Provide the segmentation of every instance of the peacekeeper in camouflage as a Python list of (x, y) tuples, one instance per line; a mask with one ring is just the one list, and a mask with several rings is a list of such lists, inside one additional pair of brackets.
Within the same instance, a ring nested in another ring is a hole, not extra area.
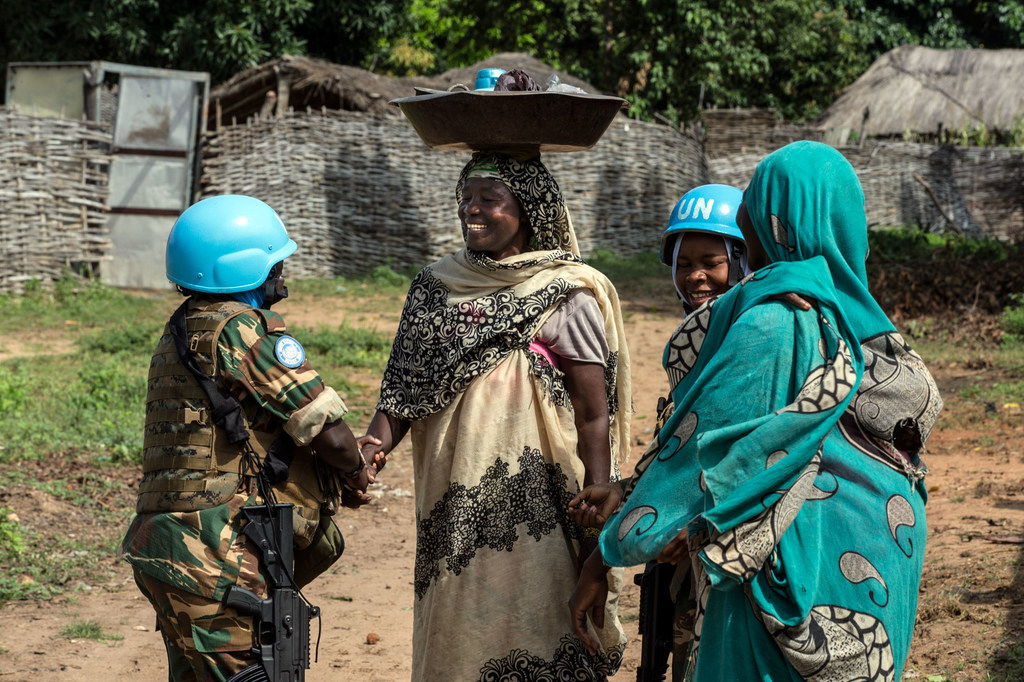
[(186, 210), (176, 222), (167, 241), (167, 275), (187, 297), (182, 307), (184, 344), (197, 369), (240, 404), (248, 439), (241, 443), (230, 441), (230, 429), (216, 422), (210, 397), (182, 359), (175, 338), (175, 317), (168, 323), (152, 357), (148, 382), (142, 477), (136, 512), (120, 548), (122, 556), (132, 564), (137, 585), (154, 607), (167, 650), (170, 680), (225, 680), (256, 662), (252, 651), (258, 644), (254, 619), (222, 604), (227, 587), (238, 584), (265, 599), (269, 590), (258, 565), (260, 553), (242, 531), (241, 507), (264, 502), (254, 478), (260, 466), (272, 482), (274, 500), (294, 504), (295, 580), (300, 588), (340, 557), (344, 542), (331, 517), (340, 502), (355, 507), (371, 499), (364, 492), (376, 473), (359, 454), (360, 445), (342, 420), (347, 406), (308, 363), (302, 345), (288, 334), (283, 319), (268, 308), (286, 295), (282, 261), (297, 248), (272, 208), (251, 197), (229, 195), (205, 199)]

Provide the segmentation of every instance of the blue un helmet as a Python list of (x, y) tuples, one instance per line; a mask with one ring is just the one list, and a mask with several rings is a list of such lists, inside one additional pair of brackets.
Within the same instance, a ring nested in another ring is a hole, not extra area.
[(743, 235), (736, 221), (736, 215), (743, 198), (743, 192), (736, 187), (718, 184), (707, 184), (693, 189), (684, 194), (674, 207), (661, 241), (660, 256), (662, 262), (668, 265), (672, 265), (672, 250), (671, 245), (675, 237), (687, 231), (695, 231), (714, 234), (744, 242)]
[(265, 203), (253, 197), (242, 195), (222, 195), (201, 200), (181, 213), (168, 236), (165, 258), (167, 278), (185, 289), (207, 293), (234, 293), (252, 290), (263, 285), (276, 265), (295, 252), (297, 245), (288, 235), (283, 223), (275, 211)]

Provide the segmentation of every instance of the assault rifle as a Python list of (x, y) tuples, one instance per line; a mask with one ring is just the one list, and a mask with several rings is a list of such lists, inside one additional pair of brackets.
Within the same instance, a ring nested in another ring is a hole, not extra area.
[(645, 566), (643, 573), (634, 574), (634, 583), (640, 586), (640, 603), (638, 629), (641, 636), (641, 663), (637, 670), (637, 682), (664, 682), (668, 669), (668, 659), (673, 647), (673, 617), (674, 607), (670, 592), (670, 586), (676, 566), (672, 564), (649, 561)]
[(241, 531), (252, 540), (261, 551), (262, 557), (261, 563), (269, 584), (269, 599), (264, 600), (249, 590), (235, 585), (228, 587), (223, 604), (258, 618), (258, 647), (252, 651), (259, 655), (263, 676), (248, 678), (253, 680), (264, 679), (270, 682), (304, 682), (304, 672), (309, 666), (310, 621), (319, 615), (319, 608), (310, 604), (300, 595), (292, 577), (293, 565), (293, 550), (292, 503), (241, 507), (247, 522)]

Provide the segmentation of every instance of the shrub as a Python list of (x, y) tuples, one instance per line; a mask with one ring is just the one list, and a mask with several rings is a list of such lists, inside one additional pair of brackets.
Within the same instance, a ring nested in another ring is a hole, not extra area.
[(1007, 307), (1000, 318), (1000, 326), (1004, 333), (1003, 343), (1010, 345), (1020, 345), (1024, 344), (1024, 293), (1018, 293), (1011, 296), (1012, 305)]

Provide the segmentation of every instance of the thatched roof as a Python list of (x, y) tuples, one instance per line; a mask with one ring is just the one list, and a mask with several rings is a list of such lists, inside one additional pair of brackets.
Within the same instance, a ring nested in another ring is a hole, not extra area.
[(280, 58), (245, 70), (213, 88), (210, 95), (210, 118), (215, 121), (219, 107), (221, 121), (227, 125), (234, 119), (240, 122), (256, 114), (282, 113), (291, 107), (300, 112), (308, 107), (318, 111), (322, 108), (361, 111), (387, 115), (398, 115), (397, 110), (387, 104), (392, 99), (412, 94), (410, 87), (392, 78), (381, 76), (359, 68), (306, 57), (286, 55)]
[(521, 67), (543, 87), (549, 77), (556, 72), (561, 82), (581, 88), (590, 93), (599, 93), (594, 87), (524, 53), (499, 53), (474, 65), (450, 70), (433, 77), (395, 78), (376, 74), (357, 67), (342, 65), (308, 57), (287, 55), (241, 72), (211, 90), (209, 115), (212, 126), (216, 124), (218, 112), (222, 123), (241, 122), (257, 114), (264, 115), (278, 114), (290, 108), (301, 111), (307, 108), (358, 111), (379, 115), (402, 116), (399, 108), (387, 105), (390, 100), (414, 95), (416, 87), (444, 90), (460, 82), (472, 88), (476, 73), (480, 68), (497, 67), (508, 69)]
[(983, 122), (987, 128), (1008, 129), (1024, 111), (1024, 50), (940, 50), (905, 44), (882, 55), (863, 75), (847, 88), (816, 123), (824, 129), (843, 129), (859, 133), (863, 124), (865, 137), (896, 136), (907, 132), (936, 133), (940, 125), (946, 130), (972, 127)]

